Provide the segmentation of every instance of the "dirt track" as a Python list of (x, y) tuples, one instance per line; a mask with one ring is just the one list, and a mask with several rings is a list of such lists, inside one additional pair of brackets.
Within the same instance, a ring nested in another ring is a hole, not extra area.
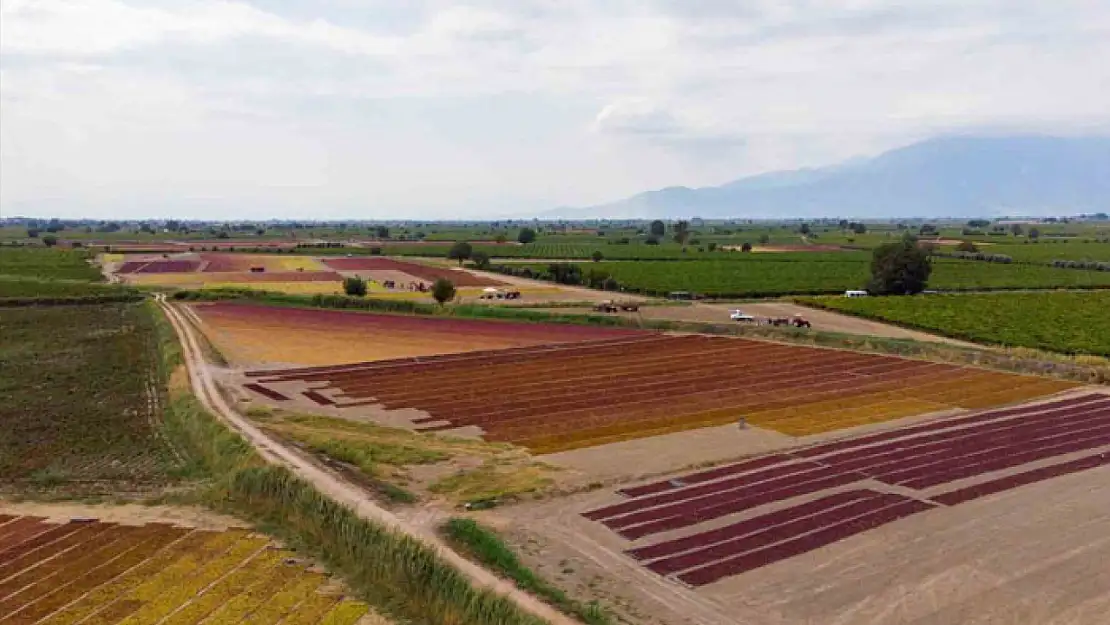
[(437, 551), (442, 559), (468, 577), (475, 586), (489, 589), (510, 599), (524, 610), (555, 625), (574, 625), (576, 622), (535, 598), (466, 559), (442, 543), (428, 524), (417, 524), (404, 521), (378, 505), (364, 490), (326, 470), (298, 453), (278, 443), (229, 406), (221, 395), (204, 359), (200, 344), (191, 325), (164, 297), (160, 297), (159, 302), (181, 340), (184, 355), (194, 393), (206, 408), (243, 436), (269, 462), (284, 466), (301, 478), (309, 482), (322, 493), (351, 508), (363, 518), (416, 538)]

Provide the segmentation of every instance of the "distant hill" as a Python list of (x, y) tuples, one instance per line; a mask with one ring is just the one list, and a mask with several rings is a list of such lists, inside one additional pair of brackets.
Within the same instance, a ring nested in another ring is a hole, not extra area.
[(741, 179), (716, 187), (693, 188), (673, 187), (642, 193), (619, 201), (590, 207), (554, 209), (545, 216), (573, 218), (660, 218), (673, 217), (742, 218), (815, 217), (834, 216), (868, 218), (889, 217), (955, 217), (1021, 215), (1029, 216), (1105, 212), (1110, 208), (1110, 137), (1065, 138), (1034, 136), (1011, 137), (950, 137), (933, 139), (883, 153), (877, 156), (831, 167), (767, 173)]

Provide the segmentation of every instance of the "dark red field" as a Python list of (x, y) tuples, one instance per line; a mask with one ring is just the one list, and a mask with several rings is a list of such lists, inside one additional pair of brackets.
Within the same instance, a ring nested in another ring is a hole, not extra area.
[[(339, 408), (378, 405), (385, 409), (416, 408), (430, 414), (413, 421), (424, 431), (442, 431), (478, 425), (488, 439), (513, 442), (546, 453), (680, 430), (732, 423), (742, 415), (752, 424), (801, 435), (977, 403), (1014, 401), (1021, 388), (1036, 397), (1071, 387), (1066, 383), (885, 356), (720, 337), (663, 335), (622, 331), (608, 336), (628, 338), (615, 344), (587, 342), (572, 346), (491, 351), (430, 359), (409, 359), (265, 373), (264, 383), (299, 381), (325, 384), (316, 389), (335, 399)], [(547, 325), (545, 330), (572, 336), (587, 329)], [(508, 324), (516, 332), (529, 333), (528, 324)]]
[[(692, 585), (702, 585), (803, 553), (877, 526), (939, 506), (949, 506), (1062, 475), (1110, 464), (1110, 395), (1090, 394), (1055, 402), (987, 412), (772, 455), (618, 491), (630, 500), (587, 512), (583, 516), (602, 523), (631, 541), (672, 530), (695, 529), (692, 534), (630, 549), (628, 553), (658, 574), (673, 575)], [(769, 504), (808, 497), (812, 500), (797, 499), (795, 505), (706, 531), (696, 531), (701, 524)], [(862, 484), (866, 479), (919, 491), (917, 496), (877, 491)], [(931, 488), (983, 476), (991, 479), (937, 493), (923, 491)], [(1075, 453), (1086, 453), (1081, 457), (1044, 466), (1028, 466)]]
[(146, 273), (189, 273), (195, 271), (199, 268), (200, 263), (196, 261), (180, 260), (156, 260), (152, 261), (130, 261), (122, 263), (117, 273), (123, 274)]

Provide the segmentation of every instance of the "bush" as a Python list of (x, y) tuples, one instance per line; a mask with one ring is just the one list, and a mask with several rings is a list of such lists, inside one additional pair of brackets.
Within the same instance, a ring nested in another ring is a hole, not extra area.
[(476, 251), (471, 255), (471, 260), (476, 268), (485, 270), (489, 268), (490, 262), (490, 257), (486, 252), (480, 251)]
[(343, 284), (344, 293), (349, 296), (364, 297), (367, 293), (367, 282), (358, 276), (352, 276), (344, 279)]
[(752, 247), (751, 243), (747, 242), (744, 242), (741, 248), (742, 253), (743, 252), (750, 252), (752, 251)]
[(718, 246), (716, 242), (711, 242), (707, 244), (707, 251), (712, 252), (716, 251)]
[(460, 266), (461, 266), (464, 261), (470, 259), (472, 256), (473, 252), (471, 244), (465, 241), (458, 241), (452, 246), (448, 252), (447, 257), (453, 260), (457, 260)]
[(518, 242), (524, 244), (531, 243), (535, 241), (537, 237), (535, 230), (531, 228), (522, 228), (518, 234)]
[(977, 247), (974, 244), (974, 243), (968, 240), (964, 240), (964, 241), (957, 245), (956, 250), (962, 252), (968, 252), (973, 253), (979, 251)]
[(592, 262), (600, 262), (604, 257), (603, 252), (595, 250), (591, 255)]
[(441, 305), (453, 299), (456, 294), (456, 287), (451, 281), (444, 278), (438, 278), (432, 286), (432, 296)]
[(48, 235), (41, 238), (45, 246), (52, 247), (56, 245), (58, 241), (57, 237), (53, 235)]

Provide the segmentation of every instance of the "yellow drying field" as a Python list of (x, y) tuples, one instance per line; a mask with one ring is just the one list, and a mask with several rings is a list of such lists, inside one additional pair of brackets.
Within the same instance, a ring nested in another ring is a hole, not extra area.
[(629, 330), (438, 317), (380, 314), (349, 311), (270, 306), (242, 303), (214, 302), (193, 304), (189, 308), (199, 319), (201, 328), (225, 358), (235, 364), (276, 363), (303, 365), (331, 365), (398, 358), (593, 340), (627, 336), (637, 332)]
[(0, 515), (0, 623), (7, 625), (188, 625), (202, 622), (207, 625), (354, 625), (370, 612), (366, 604), (344, 597), (326, 575), (311, 570), (292, 553), (278, 548), (267, 538), (242, 530), (211, 531), (191, 529), (156, 523), (134, 527), (86, 520), (57, 525), (36, 517)]

